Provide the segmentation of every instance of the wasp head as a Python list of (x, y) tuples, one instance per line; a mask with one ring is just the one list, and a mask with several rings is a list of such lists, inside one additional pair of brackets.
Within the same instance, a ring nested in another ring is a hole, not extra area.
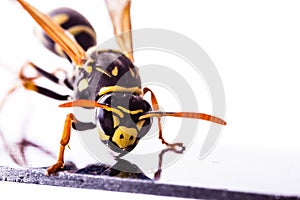
[(98, 100), (98, 103), (103, 104), (109, 105), (110, 108), (108, 109), (97, 108), (96, 117), (97, 124), (99, 131), (100, 139), (112, 149), (117, 152), (126, 153), (134, 149), (140, 139), (148, 132), (150, 128), (152, 123), (152, 119), (150, 118), (139, 120), (140, 116), (147, 112), (151, 110), (151, 105), (140, 96), (128, 93), (120, 93), (115, 93), (106, 94)]

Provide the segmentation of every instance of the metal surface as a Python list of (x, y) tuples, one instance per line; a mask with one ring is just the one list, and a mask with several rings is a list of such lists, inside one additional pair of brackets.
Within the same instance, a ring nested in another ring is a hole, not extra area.
[(202, 199), (217, 199), (230, 200), (241, 199), (248, 200), (253, 199), (257, 200), (278, 199), (300, 199), (300, 197), (280, 196), (261, 194), (237, 192), (228, 190), (224, 190), (210, 189), (195, 187), (177, 185), (167, 184), (161, 184), (151, 180), (146, 180), (122, 178), (111, 177), (102, 175), (87, 175), (65, 172), (61, 172), (56, 176), (45, 176), (44, 174), (45, 170), (41, 168), (39, 169), (28, 169), (18, 168), (0, 167), (0, 180), (5, 181), (36, 184), (56, 186), (78, 188), (92, 189), (125, 192), (148, 194), (166, 196)]

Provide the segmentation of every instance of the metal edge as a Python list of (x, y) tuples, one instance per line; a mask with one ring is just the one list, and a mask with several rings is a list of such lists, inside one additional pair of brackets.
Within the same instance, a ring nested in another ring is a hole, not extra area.
[(45, 176), (45, 170), (41, 168), (37, 169), (27, 168), (20, 168), (0, 167), (0, 181), (27, 183), (42, 185), (65, 187), (80, 188), (102, 190), (135, 193), (157, 195), (162, 196), (179, 197), (183, 198), (206, 199), (238, 200), (242, 199), (247, 200), (253, 199), (258, 200), (267, 200), (276, 199), (280, 200), (291, 199), (300, 199), (300, 196), (284, 196), (250, 193), (226, 190), (222, 189), (212, 189), (196, 187), (159, 183), (151, 180), (145, 180), (113, 177), (101, 175), (87, 175), (64, 172), (60, 172), (55, 176)]

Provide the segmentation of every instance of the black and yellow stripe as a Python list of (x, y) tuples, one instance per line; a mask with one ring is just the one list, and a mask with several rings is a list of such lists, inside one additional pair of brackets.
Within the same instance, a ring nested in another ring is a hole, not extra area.
[[(82, 15), (76, 11), (72, 9), (68, 8), (59, 8), (50, 12), (48, 15), (58, 24), (72, 36), (82, 48), (86, 51), (97, 44), (97, 38), (96, 33), (94, 29), (88, 20)], [(38, 35), (43, 45), (48, 49), (54, 53), (62, 57), (65, 57), (71, 60), (65, 53), (60, 46), (56, 43), (50, 38), (48, 36), (45, 32), (40, 32)]]

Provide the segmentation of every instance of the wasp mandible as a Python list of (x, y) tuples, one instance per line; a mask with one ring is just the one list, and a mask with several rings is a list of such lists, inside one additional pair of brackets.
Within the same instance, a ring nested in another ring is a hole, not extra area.
[[(146, 135), (150, 128), (154, 117), (157, 118), (159, 130), (159, 138), (163, 144), (173, 148), (184, 148), (183, 143), (168, 143), (163, 137), (162, 132), (161, 117), (170, 116), (175, 117), (201, 119), (224, 125), (225, 121), (217, 117), (202, 113), (186, 112), (161, 112), (159, 106), (156, 96), (151, 89), (142, 87), (138, 69), (133, 63), (132, 43), (130, 31), (131, 30), (130, 17), (130, 0), (125, 0), (120, 4), (115, 4), (115, 1), (105, 0), (110, 14), (114, 27), (115, 37), (121, 33), (126, 32), (123, 37), (117, 37), (117, 41), (122, 51), (93, 48), (96, 44), (95, 37), (95, 31), (89, 23), (83, 16), (71, 9), (59, 9), (49, 15), (44, 14), (23, 0), (17, 0), (22, 6), (42, 28), (45, 32), (45, 46), (52, 51), (62, 56), (66, 56), (75, 67), (74, 76), (61, 80), (54, 73), (50, 73), (32, 63), (27, 64), (37, 71), (39, 75), (64, 86), (75, 92), (73, 96), (59, 94), (51, 90), (35, 84), (35, 78), (28, 78), (20, 76), (25, 88), (57, 100), (69, 101), (60, 105), (60, 107), (82, 107), (88, 109), (95, 109), (95, 120), (91, 122), (82, 122), (78, 120), (74, 113), (69, 113), (66, 117), (65, 123), (60, 143), (60, 147), (57, 162), (47, 169), (46, 175), (54, 174), (64, 166), (64, 151), (69, 142), (72, 128), (79, 131), (97, 128), (99, 133), (100, 140), (110, 148), (121, 156), (129, 152), (135, 148), (141, 138)], [(81, 38), (75, 36), (78, 31), (78, 27), (87, 34)], [(146, 93), (150, 93), (151, 102), (149, 103), (142, 98)], [(77, 30), (74, 24), (76, 22)], [(119, 8), (118, 12), (114, 11)], [(119, 23), (122, 21), (127, 23)]]

